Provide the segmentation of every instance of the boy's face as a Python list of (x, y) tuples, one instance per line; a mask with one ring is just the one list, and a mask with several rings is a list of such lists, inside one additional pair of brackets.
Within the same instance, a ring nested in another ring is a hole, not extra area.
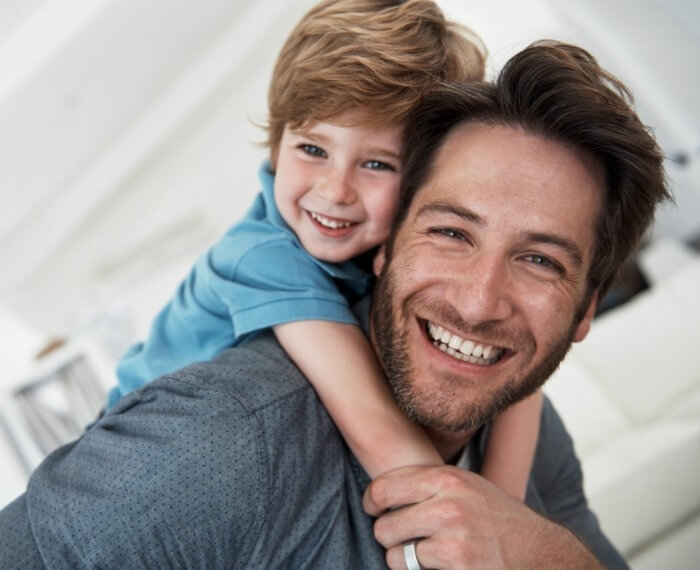
[(345, 126), (340, 124), (353, 124), (342, 116), (339, 123), (327, 122), (314, 123), (296, 131), (285, 128), (280, 144), (275, 179), (275, 200), (281, 215), (296, 234), (307, 251), (316, 258), (331, 262), (345, 261), (384, 242), (389, 234), (397, 207), (399, 194), (401, 127), (379, 129)]

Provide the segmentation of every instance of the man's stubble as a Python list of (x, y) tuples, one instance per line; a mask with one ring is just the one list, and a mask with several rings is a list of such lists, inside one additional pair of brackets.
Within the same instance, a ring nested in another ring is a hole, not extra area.
[[(527, 373), (517, 373), (509, 378), (497, 389), (486, 389), (479, 397), (464, 403), (456, 415), (453, 409), (458, 396), (448, 389), (446, 394), (418, 386), (414, 379), (409, 338), (406, 332), (401, 330), (394, 304), (396, 297), (391, 261), (387, 255), (387, 262), (374, 290), (370, 315), (373, 341), (391, 388), (399, 405), (409, 418), (426, 427), (442, 431), (455, 432), (471, 430), (489, 422), (509, 406), (530, 395), (552, 375), (569, 350), (578, 322), (573, 323), (568, 332), (549, 349)], [(460, 322), (459, 331), (468, 327), (474, 334), (483, 338), (493, 338), (499, 336), (497, 323), (470, 325)], [(461, 320), (454, 308), (446, 304), (432, 308), (432, 314), (441, 315), (443, 324)], [(527, 335), (521, 335), (514, 343), (524, 347), (534, 346), (534, 341)], [(449, 384), (459, 391), (459, 378)], [(402, 322), (407, 322), (408, 317), (403, 314)], [(401, 310), (406, 311), (405, 304)]]

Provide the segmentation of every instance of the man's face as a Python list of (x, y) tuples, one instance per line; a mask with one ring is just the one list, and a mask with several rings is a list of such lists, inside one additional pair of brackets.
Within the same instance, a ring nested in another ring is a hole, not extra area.
[(441, 431), (462, 431), (482, 425), (507, 406), (532, 392), (553, 372), (573, 341), (582, 340), (588, 332), (596, 301), (586, 302), (586, 279), (594, 247), (594, 225), (600, 208), (603, 177), (601, 168), (588, 157), (515, 128), (474, 122), (461, 124), (449, 134), (435, 158), (431, 176), (416, 194), (407, 216), (398, 231), (391, 252), (378, 254), (374, 270), (383, 272), (373, 298), (372, 329), (374, 341), (400, 404), (413, 419)]

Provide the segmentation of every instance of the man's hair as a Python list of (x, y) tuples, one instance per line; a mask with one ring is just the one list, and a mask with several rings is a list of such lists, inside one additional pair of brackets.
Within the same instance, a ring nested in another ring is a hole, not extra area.
[[(509, 60), (495, 82), (475, 82), (443, 87), (427, 97), (409, 118), (405, 132), (400, 205), (394, 231), (405, 218), (413, 197), (428, 179), (439, 148), (454, 127), (467, 121), (472, 121), (511, 126), (582, 152), (593, 158), (602, 166), (605, 178), (600, 214), (594, 225), (594, 254), (588, 276), (588, 296), (597, 291), (604, 294), (612, 284), (622, 263), (633, 253), (652, 221), (657, 203), (672, 199), (666, 185), (662, 154), (654, 139), (633, 111), (631, 94), (621, 82), (600, 67), (592, 55), (579, 47), (552, 41), (543, 41), (532, 44)], [(393, 236), (386, 246), (391, 249)]]
[(268, 93), (267, 145), (274, 164), (285, 125), (297, 129), (306, 124), (333, 119), (347, 112), (360, 111), (357, 125), (381, 128), (400, 125), (429, 89), (441, 81), (456, 82), (483, 79), (485, 51), (480, 39), (465, 27), (447, 20), (433, 0), (325, 0), (310, 10), (295, 27), (283, 46), (275, 65)]

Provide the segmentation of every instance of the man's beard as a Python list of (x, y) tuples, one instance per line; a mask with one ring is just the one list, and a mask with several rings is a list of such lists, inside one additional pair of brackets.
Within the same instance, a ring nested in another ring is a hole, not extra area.
[[(464, 403), (458, 413), (454, 414), (454, 406), (459, 394), (442, 393), (418, 386), (411, 365), (410, 339), (405, 331), (400, 331), (394, 306), (395, 290), (389, 259), (373, 293), (370, 315), (373, 339), (387, 378), (399, 405), (412, 420), (426, 427), (442, 431), (459, 432), (477, 428), (489, 422), (509, 406), (530, 395), (551, 376), (570, 349), (577, 323), (573, 323), (567, 334), (562, 336), (541, 358), (534, 368), (526, 374), (517, 374), (507, 379), (505, 383), (494, 390), (484, 387), (484, 393), (477, 399)], [(494, 336), (492, 322), (470, 327), (474, 334), (484, 334), (486, 338)], [(433, 314), (448, 313), (455, 315), (454, 309), (442, 307), (435, 310)], [(459, 318), (454, 315), (448, 322)]]

